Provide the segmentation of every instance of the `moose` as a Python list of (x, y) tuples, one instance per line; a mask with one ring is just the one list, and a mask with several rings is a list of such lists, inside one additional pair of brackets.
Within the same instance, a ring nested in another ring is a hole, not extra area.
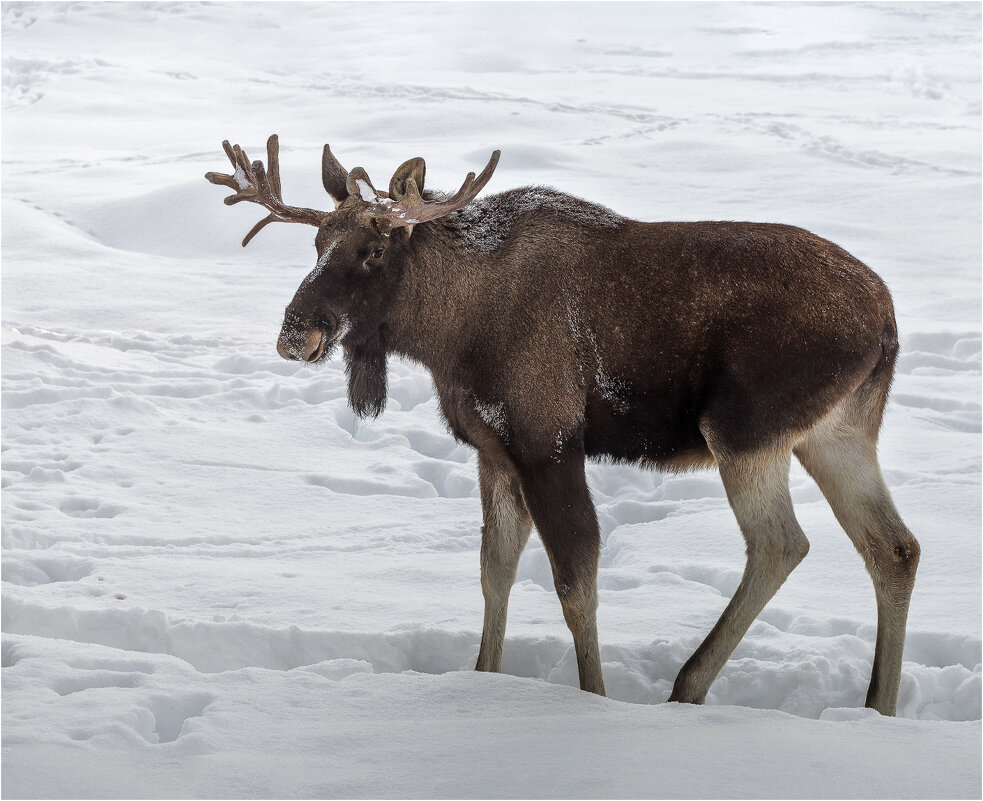
[(675, 472), (716, 466), (746, 544), (746, 570), (719, 620), (679, 672), (668, 701), (699, 703), (750, 625), (808, 551), (809, 543), (795, 518), (787, 480), (793, 453), (817, 483), (873, 579), (877, 609), (876, 644), (866, 705), (887, 716), (896, 712), (909, 603), (921, 549), (896, 509), (877, 462), (876, 445), (899, 347), (891, 295), (878, 275), (838, 245), (790, 225), (743, 222), (638, 222), (590, 202), (544, 187), (526, 187), (476, 199), (499, 164), (497, 149), (477, 178), (472, 171), (454, 195), (425, 190), (425, 161), (414, 157), (397, 168), (386, 191), (376, 189), (363, 168), (346, 171), (325, 144), (321, 179), (336, 208), (328, 212), (283, 204), (276, 134), (267, 141), (267, 167), (224, 141), (233, 174), (207, 173), (205, 179), (235, 191), (225, 203), (254, 202), (270, 212), (245, 236), (242, 246), (271, 221), (316, 226), (317, 261), (286, 308), (276, 351), (286, 359), (322, 363), (340, 344), (346, 364), (349, 401), (358, 416), (378, 416), (387, 402), (387, 356), (395, 353), (424, 365), (432, 375), (444, 419), (456, 439), (476, 449), (483, 520), (480, 563), (485, 612), (476, 670), (500, 672), (509, 595), (521, 553), (535, 525), (550, 561), (563, 616), (573, 636), (581, 690), (604, 694), (596, 619), (600, 532), (585, 474), (585, 459), (602, 458)]

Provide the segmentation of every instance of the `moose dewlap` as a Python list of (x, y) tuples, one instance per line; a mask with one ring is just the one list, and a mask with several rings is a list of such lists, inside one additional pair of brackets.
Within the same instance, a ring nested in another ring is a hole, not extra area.
[(808, 540), (794, 517), (787, 476), (793, 453), (817, 483), (872, 576), (877, 604), (877, 637), (866, 705), (888, 715), (895, 714), (908, 609), (920, 548), (895, 508), (877, 462), (876, 442), (899, 348), (891, 296), (878, 275), (836, 245), (801, 229), (783, 225), (736, 222), (644, 223), (548, 188), (521, 188), (475, 200), (496, 169), (498, 150), (478, 177), (471, 172), (454, 196), (426, 191), (424, 159), (411, 159), (395, 170), (387, 191), (377, 190), (363, 169), (345, 170), (325, 145), (321, 179), (336, 208), (325, 212), (283, 204), (275, 134), (267, 142), (267, 167), (224, 141), (234, 174), (207, 173), (206, 179), (235, 191), (225, 202), (255, 201), (270, 212), (246, 235), (243, 246), (270, 221), (315, 225), (318, 260), (286, 309), (277, 349), (284, 358), (315, 362), (327, 359), (339, 343), (346, 359), (350, 403), (359, 415), (379, 415), (386, 401), (386, 359), (391, 352), (414, 359), (431, 371), (444, 417), (455, 437), (477, 449), (482, 511), (481, 579), (485, 613), (477, 670), (500, 671), (508, 598), (520, 554), (534, 524), (549, 556), (564, 616), (573, 635), (582, 689), (604, 694), (596, 622), (599, 528), (585, 477), (585, 459), (599, 456), (666, 470), (717, 466), (748, 548), (742, 581), (716, 624), (679, 673), (669, 700), (702, 703), (710, 685), (757, 615), (808, 551)]

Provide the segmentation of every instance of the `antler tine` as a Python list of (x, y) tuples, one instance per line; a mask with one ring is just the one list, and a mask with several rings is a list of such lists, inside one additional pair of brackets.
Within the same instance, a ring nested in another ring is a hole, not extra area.
[(244, 150), (237, 144), (233, 146), (237, 157), (238, 167), (242, 169), (248, 181), (258, 190), (259, 188), (256, 184), (255, 174), (253, 172), (250, 161)]
[(282, 202), (282, 193), (280, 181), (278, 158), (278, 135), (272, 134), (267, 141), (268, 169), (268, 178), (273, 195)]
[(244, 238), (242, 242), (242, 247), (245, 247), (260, 230), (268, 224), (280, 220), (275, 214), (272, 213), (261, 220), (253, 226)]
[[(241, 187), (233, 176), (221, 173), (213, 172), (209, 172), (205, 174), (205, 178), (216, 185), (223, 185), (235, 190), (239, 191)], [(238, 166), (234, 149), (228, 140), (223, 140), (222, 146), (234, 169)]]
[(223, 148), (234, 169), (233, 175), (212, 172), (206, 173), (205, 178), (214, 184), (222, 185), (234, 190), (235, 194), (225, 198), (224, 202), (229, 205), (245, 201), (255, 202), (272, 212), (251, 229), (242, 242), (243, 247), (267, 224), (277, 221), (309, 224), (319, 226), (329, 212), (300, 207), (292, 207), (283, 203), (278, 158), (278, 137), (274, 133), (267, 141), (268, 172), (261, 161), (250, 162), (246, 153), (238, 144), (231, 146), (228, 140), (223, 140)]
[(481, 190), (488, 182), (497, 166), (501, 153), (499, 150), (495, 150), (485, 168), (476, 179), (474, 172), (469, 172), (461, 189), (458, 194), (467, 196), (468, 198), (465, 203), (469, 202), (474, 199)]
[(408, 226), (440, 218), (470, 203), (488, 182), (497, 166), (501, 154), (500, 150), (495, 150), (483, 171), (476, 177), (474, 172), (469, 172), (457, 193), (447, 201), (429, 202), (423, 200), (415, 181), (411, 178), (406, 181), (406, 190), (403, 198), (397, 203), (380, 205), (378, 213), (374, 216), (389, 218), (392, 227)]
[(225, 151), (233, 167), (237, 166), (235, 151), (233, 147), (228, 140), (223, 140), (222, 144)]

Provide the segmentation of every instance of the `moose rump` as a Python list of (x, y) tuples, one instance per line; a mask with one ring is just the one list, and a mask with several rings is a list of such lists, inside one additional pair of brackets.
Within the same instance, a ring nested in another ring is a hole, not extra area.
[[(636, 225), (638, 230), (625, 235), (636, 247), (612, 256), (622, 268), (617, 275), (585, 269), (582, 293), (591, 299), (567, 319), (575, 364), (587, 366), (584, 434), (586, 455), (648, 461), (661, 468), (699, 466), (713, 459), (704, 430), (714, 431), (717, 444), (733, 452), (748, 452), (807, 431), (877, 371), (888, 379), (878, 398), (884, 401), (898, 345), (891, 298), (881, 279), (843, 250), (805, 231), (787, 226), (739, 223), (661, 223)], [(832, 303), (822, 285), (830, 283), (834, 257), (837, 300)], [(696, 238), (705, 246), (694, 253)], [(877, 402), (871, 410), (879, 424)]]

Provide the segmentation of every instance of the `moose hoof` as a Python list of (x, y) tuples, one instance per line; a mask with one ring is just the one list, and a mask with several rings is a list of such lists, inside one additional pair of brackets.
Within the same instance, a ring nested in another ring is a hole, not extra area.
[(666, 702), (688, 703), (687, 704), (703, 705), (705, 701), (705, 694), (698, 694), (677, 686), (673, 688), (672, 692)]

